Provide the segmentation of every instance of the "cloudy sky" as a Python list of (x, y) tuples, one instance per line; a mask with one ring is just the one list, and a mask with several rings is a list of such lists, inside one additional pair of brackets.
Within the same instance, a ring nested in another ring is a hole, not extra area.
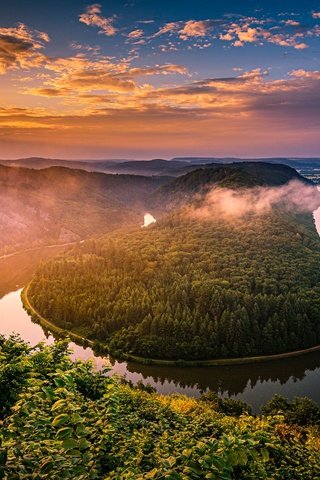
[(108, 0), (92, 3), (76, 0), (45, 2), (41, 0), (11, 0), (1, 5), (0, 30), (0, 158), (39, 156), (66, 158), (170, 158), (176, 156), (320, 156), (320, 1), (228, 0), (221, 2), (210, 0)]

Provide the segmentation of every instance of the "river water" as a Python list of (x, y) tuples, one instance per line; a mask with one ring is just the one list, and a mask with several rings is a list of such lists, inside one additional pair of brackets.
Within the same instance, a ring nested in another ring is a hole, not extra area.
[[(200, 367), (189, 367), (185, 368), (141, 365), (133, 362), (118, 361), (110, 357), (106, 358), (95, 356), (91, 349), (70, 343), (70, 347), (73, 351), (72, 358), (89, 359), (93, 360), (98, 369), (109, 364), (111, 374), (125, 375), (127, 379), (136, 382), (140, 380), (145, 384), (150, 384), (156, 388), (159, 393), (165, 394), (177, 392), (196, 397), (200, 396), (202, 391), (210, 389), (219, 393), (224, 396), (241, 399), (252, 405), (253, 411), (257, 413), (261, 405), (267, 402), (271, 396), (277, 393), (291, 399), (296, 396), (307, 396), (320, 403), (320, 351), (294, 358), (264, 363), (232, 366)], [(49, 248), (44, 248), (35, 252), (26, 252), (6, 258), (0, 258), (0, 334), (8, 335), (14, 332), (33, 345), (43, 340), (48, 343), (52, 343), (54, 339), (50, 333), (37, 324), (32, 322), (30, 317), (24, 309), (20, 298), (23, 285), (30, 281), (36, 267), (40, 260), (46, 260), (64, 249), (63, 247)], [(317, 229), (320, 234), (320, 208), (315, 214)]]

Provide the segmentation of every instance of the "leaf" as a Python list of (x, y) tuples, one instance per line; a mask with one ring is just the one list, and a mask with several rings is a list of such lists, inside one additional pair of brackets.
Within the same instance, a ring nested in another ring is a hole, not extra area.
[(60, 408), (61, 407), (66, 405), (66, 401), (65, 399), (61, 399), (57, 401), (52, 405), (52, 406), (51, 410), (54, 411)]
[(262, 448), (261, 451), (262, 458), (263, 462), (268, 462), (269, 460), (269, 453), (267, 449), (266, 448)]
[(67, 451), (68, 455), (70, 455), (76, 457), (81, 457), (81, 452), (77, 449), (71, 449)]
[(67, 438), (71, 437), (71, 436), (73, 433), (73, 429), (70, 427), (64, 427), (59, 430), (58, 431), (56, 435), (57, 435), (57, 438), (61, 440)]
[(73, 424), (82, 422), (82, 420), (81, 416), (77, 413), (76, 413), (72, 415), (71, 420)]
[[(79, 436), (84, 436), (86, 434), (86, 430), (83, 424), (81, 423), (79, 423), (76, 427), (76, 434)], [(73, 416), (71, 419), (72, 423), (76, 423), (74, 422), (73, 421)]]
[(66, 450), (70, 450), (74, 449), (78, 447), (78, 441), (73, 438), (68, 438), (62, 441), (62, 447)]
[(42, 390), (45, 394), (50, 400), (53, 400), (54, 396), (54, 393), (51, 387), (42, 387)]
[(65, 386), (65, 382), (60, 378), (56, 378), (54, 379), (54, 383), (55, 383), (57, 387), (61, 388)]
[(192, 454), (192, 449), (184, 449), (182, 453), (185, 457), (190, 458)]
[(248, 459), (246, 451), (243, 449), (239, 449), (238, 452), (239, 462), (237, 462), (241, 465), (246, 465), (248, 461)]
[(63, 424), (64, 423), (68, 422), (70, 419), (69, 415), (65, 414), (60, 414), (54, 418), (52, 422), (52, 426), (58, 426)]
[(45, 474), (50, 472), (53, 468), (54, 466), (54, 462), (53, 464), (52, 458), (50, 458), (48, 459), (43, 461), (40, 465), (40, 471)]
[(79, 442), (79, 446), (80, 450), (84, 450), (90, 447), (90, 443), (84, 438), (82, 438)]

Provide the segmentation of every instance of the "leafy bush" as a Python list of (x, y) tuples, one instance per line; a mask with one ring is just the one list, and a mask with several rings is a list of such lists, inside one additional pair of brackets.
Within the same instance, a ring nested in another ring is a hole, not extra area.
[[(95, 373), (90, 363), (71, 362), (65, 341), (49, 346), (40, 345), (33, 349), (16, 338), (2, 339), (0, 346), (0, 383), (6, 378), (6, 368), (11, 367), (18, 361), (24, 372), (21, 382), (21, 369), (11, 376), (16, 380), (7, 386), (7, 395), (12, 395), (0, 427), (0, 478), (18, 480), (22, 479), (79, 480), (165, 479), (180, 480), (190, 479), (243, 480), (269, 479), (282, 480), (312, 480), (320, 477), (319, 437), (316, 430), (285, 424), (282, 416), (266, 417), (253, 417), (247, 414), (243, 405), (224, 401), (220, 404), (228, 413), (228, 417), (214, 406), (217, 399), (212, 394), (205, 396), (201, 401), (180, 395), (162, 396), (131, 387), (119, 379)], [(239, 417), (229, 416), (232, 410), (237, 414), (246, 413)]]
[(283, 397), (280, 395), (275, 395), (261, 410), (264, 415), (283, 415), (287, 423), (303, 426), (312, 425), (320, 425), (320, 407), (314, 401), (307, 397), (300, 397), (294, 398), (291, 404)]

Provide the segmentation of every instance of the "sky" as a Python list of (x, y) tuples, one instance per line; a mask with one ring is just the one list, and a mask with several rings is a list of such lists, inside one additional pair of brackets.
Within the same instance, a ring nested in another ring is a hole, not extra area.
[(0, 21), (0, 159), (36, 156), (73, 159), (133, 158), (137, 159), (168, 158), (185, 156), (240, 157), (248, 158), (278, 156), (301, 157), (320, 157), (320, 0), (263, 1), (165, 0), (109, 0), (93, 3), (76, 0), (45, 2), (41, 0), (12, 0), (2, 3)]

